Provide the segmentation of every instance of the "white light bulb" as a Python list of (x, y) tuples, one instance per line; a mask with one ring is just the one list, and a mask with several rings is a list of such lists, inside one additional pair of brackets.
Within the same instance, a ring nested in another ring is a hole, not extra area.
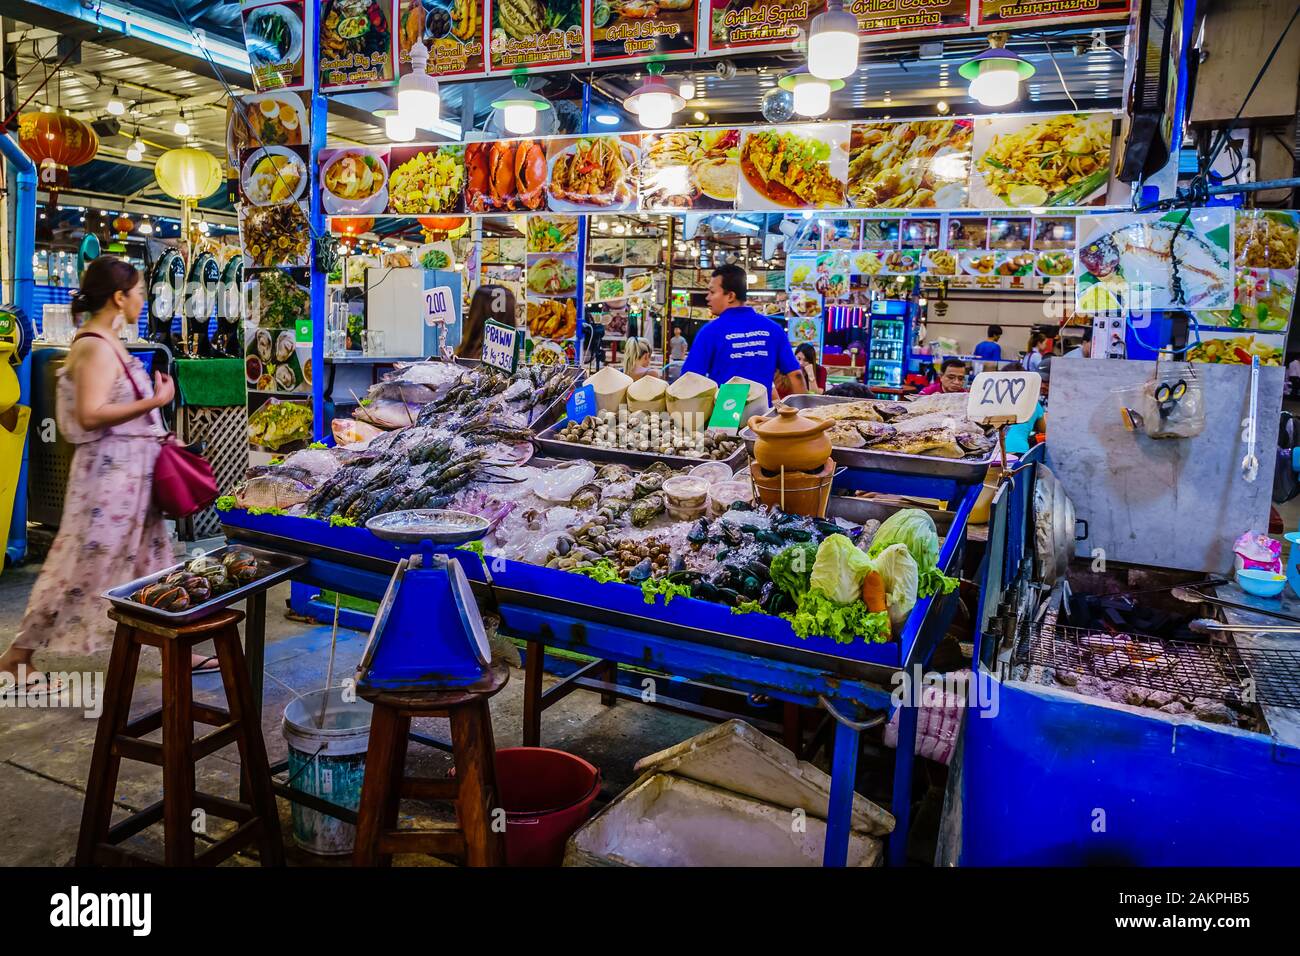
[(671, 123), (674, 112), (673, 107), (673, 100), (670, 94), (661, 92), (642, 93), (636, 100), (640, 126), (647, 128), (655, 129), (667, 127)]
[(813, 79), (806, 79), (794, 86), (793, 95), (793, 101), (794, 111), (801, 116), (812, 117), (820, 116), (827, 112), (830, 104), (830, 84)]
[(530, 135), (537, 129), (537, 117), (538, 111), (530, 105), (512, 103), (503, 107), (503, 125), (507, 132), (519, 135)]
[(390, 141), (402, 142), (413, 140), (416, 132), (415, 125), (394, 111), (385, 117), (385, 134)]
[(106, 109), (109, 114), (115, 116), (122, 116), (125, 112), (125, 105), (115, 94), (107, 104)]
[(422, 125), (422, 121), (431, 123), (439, 118), (441, 105), (440, 93), (435, 90), (423, 89), (398, 89), (398, 110), (401, 115), (409, 118), (413, 126)]
[(991, 107), (1007, 105), (1015, 101), (1019, 96), (1020, 75), (1015, 68), (982, 67), (979, 74), (970, 84), (969, 90), (970, 96), (982, 105)]
[(126, 155), (129, 160), (133, 162), (140, 162), (143, 157), (143, 152), (134, 144), (128, 148)]
[(844, 79), (851, 76), (857, 71), (859, 46), (858, 23), (854, 15), (840, 9), (830, 10), (814, 18), (809, 33), (808, 56), (808, 69), (813, 75), (825, 80)]
[(679, 86), (679, 93), (683, 99), (688, 101), (694, 99), (696, 92), (695, 84), (692, 78), (687, 77), (682, 80)]
[(173, 132), (179, 136), (188, 136), (190, 132), (190, 126), (183, 118), (179, 118), (174, 125)]
[(148, 221), (141, 223), (138, 228), (139, 233), (146, 236), (153, 234), (154, 230), (153, 226)]

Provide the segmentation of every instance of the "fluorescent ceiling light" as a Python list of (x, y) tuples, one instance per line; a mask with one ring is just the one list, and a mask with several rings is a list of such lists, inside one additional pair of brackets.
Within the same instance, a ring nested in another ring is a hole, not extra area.
[(618, 115), (610, 113), (597, 113), (594, 117), (597, 123), (609, 126), (614, 126), (620, 123), (621, 119)]
[(116, 32), (174, 50), (200, 46), (219, 66), (251, 73), (251, 65), (244, 45), (208, 35), (203, 31), (191, 32), (181, 25), (119, 4), (101, 0), (91, 7), (83, 7), (70, 15), (109, 31)]

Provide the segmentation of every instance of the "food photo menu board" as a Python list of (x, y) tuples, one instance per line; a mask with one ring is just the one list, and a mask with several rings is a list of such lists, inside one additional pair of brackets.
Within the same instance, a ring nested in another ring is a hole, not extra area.
[(580, 64), (586, 59), (584, 0), (487, 0), (491, 37), (489, 62), (490, 70), (508, 72), (522, 68), (554, 67)]
[(485, 49), (486, 26), (483, 0), (454, 0), (448, 5), (426, 4), (421, 0), (397, 0), (397, 60), (399, 76), (411, 72), (410, 51), (417, 41), (423, 42), (428, 50), (427, 74), (437, 77), (481, 76), (486, 72)]
[(244, 0), (240, 11), (255, 92), (277, 89), (301, 90), (310, 89), (312, 78), (307, 66), (313, 62), (314, 17), (316, 5), (299, 0), (280, 0), (274, 3), (263, 0)]
[(696, 0), (589, 0), (590, 61), (599, 63), (644, 59), (648, 57), (670, 57), (693, 56), (697, 51), (698, 8)]

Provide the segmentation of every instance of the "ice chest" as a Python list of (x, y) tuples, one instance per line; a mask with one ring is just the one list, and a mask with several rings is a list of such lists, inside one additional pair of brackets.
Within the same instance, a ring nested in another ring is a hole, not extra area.
[[(565, 866), (821, 866), (830, 788), (829, 776), (741, 720), (731, 720), (670, 748), (639, 760), (636, 767), (643, 775), (572, 835), (566, 848)], [(877, 866), (882, 860), (882, 837), (894, 830), (894, 816), (858, 794), (854, 794), (848, 860), (849, 866)], [(796, 826), (796, 809), (804, 811)]]

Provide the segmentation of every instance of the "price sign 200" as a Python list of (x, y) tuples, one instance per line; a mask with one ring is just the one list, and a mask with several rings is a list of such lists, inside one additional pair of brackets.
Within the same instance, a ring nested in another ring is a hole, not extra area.
[(440, 286), (424, 291), (426, 307), (425, 324), (431, 326), (451, 322), (455, 319), (453, 300), (450, 288), (446, 286)]

